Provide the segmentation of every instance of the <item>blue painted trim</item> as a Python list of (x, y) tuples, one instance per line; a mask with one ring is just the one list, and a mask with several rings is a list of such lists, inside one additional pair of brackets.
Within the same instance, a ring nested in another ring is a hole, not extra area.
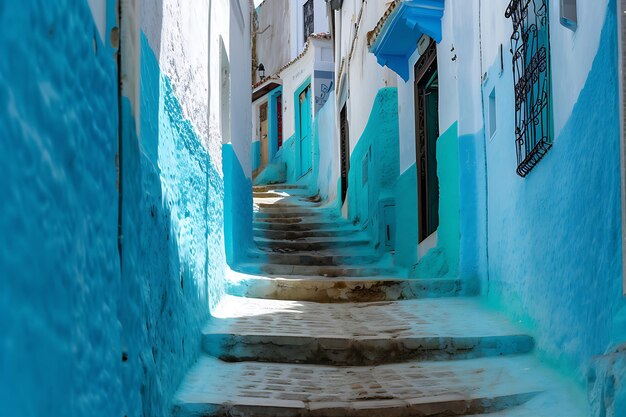
[[(294, 138), (296, 141), (296, 146), (298, 150), (300, 145), (302, 134), (300, 126), (301, 124), (300, 116), (301, 108), (299, 100), (299, 95), (308, 87), (312, 87), (311, 77), (309, 76), (302, 82), (298, 88), (294, 93), (294, 104), (295, 126), (295, 133)], [(299, 175), (301, 171), (301, 160), (300, 153), (298, 151), (295, 159), (296, 163), (296, 175), (299, 179), (307, 175), (310, 171), (310, 170), (303, 174)], [(310, 103), (312, 110), (312, 103)]]
[(268, 111), (269, 127), (268, 131), (269, 149), (268, 161), (272, 161), (274, 157), (278, 151), (278, 130), (277, 111), (276, 100), (277, 96), (282, 95), (283, 91), (283, 87), (281, 86), (276, 88), (269, 93), (268, 98)]
[(410, 75), (409, 60), (417, 48), (417, 42), (424, 33), (439, 43), (442, 38), (441, 18), (444, 12), (444, 0), (404, 0), (398, 4), (388, 17), (370, 51), (377, 57), (377, 62), (382, 66), (386, 66), (402, 77), (407, 82)]

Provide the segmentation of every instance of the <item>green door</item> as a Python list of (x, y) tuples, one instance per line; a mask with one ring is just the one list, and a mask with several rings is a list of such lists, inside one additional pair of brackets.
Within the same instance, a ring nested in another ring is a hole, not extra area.
[(299, 96), (299, 109), (300, 115), (299, 119), (300, 127), (299, 133), (300, 133), (299, 157), (300, 161), (300, 176), (302, 176), (312, 169), (312, 150), (311, 127), (311, 89), (309, 85)]

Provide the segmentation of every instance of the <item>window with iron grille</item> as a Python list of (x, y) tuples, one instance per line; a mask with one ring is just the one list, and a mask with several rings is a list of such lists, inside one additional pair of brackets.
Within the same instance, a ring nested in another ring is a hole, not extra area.
[(308, 37), (314, 32), (314, 4), (313, 0), (307, 0), (303, 6), (303, 28), (304, 42), (308, 41)]
[(515, 101), (515, 139), (517, 158), (517, 174), (524, 178), (545, 155), (552, 146), (552, 117), (548, 5), (546, 0), (511, 0), (506, 11), (506, 17), (511, 18), (513, 25), (513, 32), (511, 36), (511, 46)]

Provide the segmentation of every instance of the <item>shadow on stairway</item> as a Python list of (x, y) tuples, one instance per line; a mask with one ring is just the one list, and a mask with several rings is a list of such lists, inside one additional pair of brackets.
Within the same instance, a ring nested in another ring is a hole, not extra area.
[(338, 416), (363, 417), (483, 415), (517, 417), (584, 416), (584, 396), (534, 356), (534, 336), (487, 306), (477, 296), (477, 288), (454, 279), (409, 279), (403, 271), (394, 267), (390, 257), (381, 256), (370, 246), (367, 233), (342, 218), (336, 208), (328, 206), (299, 186), (275, 185), (254, 188), (254, 246), (248, 253), (246, 261), (229, 274), (230, 287), (202, 333), (203, 355), (179, 389), (174, 409), (174, 416)]

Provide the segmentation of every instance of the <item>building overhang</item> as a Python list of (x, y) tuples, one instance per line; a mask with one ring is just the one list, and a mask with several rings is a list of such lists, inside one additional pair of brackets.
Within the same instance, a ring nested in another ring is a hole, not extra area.
[(444, 13), (444, 0), (396, 0), (389, 7), (373, 31), (368, 33), (368, 43), (369, 49), (376, 57), (379, 64), (387, 67), (394, 71), (407, 82), (410, 74), (409, 59), (417, 48), (418, 40), (425, 34), (439, 43), (442, 38), (441, 20)]
[(252, 102), (254, 102), (261, 98), (265, 96), (277, 88), (282, 86), (282, 80), (275, 78), (271, 78), (273, 79), (268, 79), (261, 82), (254, 86), (252, 94)]

